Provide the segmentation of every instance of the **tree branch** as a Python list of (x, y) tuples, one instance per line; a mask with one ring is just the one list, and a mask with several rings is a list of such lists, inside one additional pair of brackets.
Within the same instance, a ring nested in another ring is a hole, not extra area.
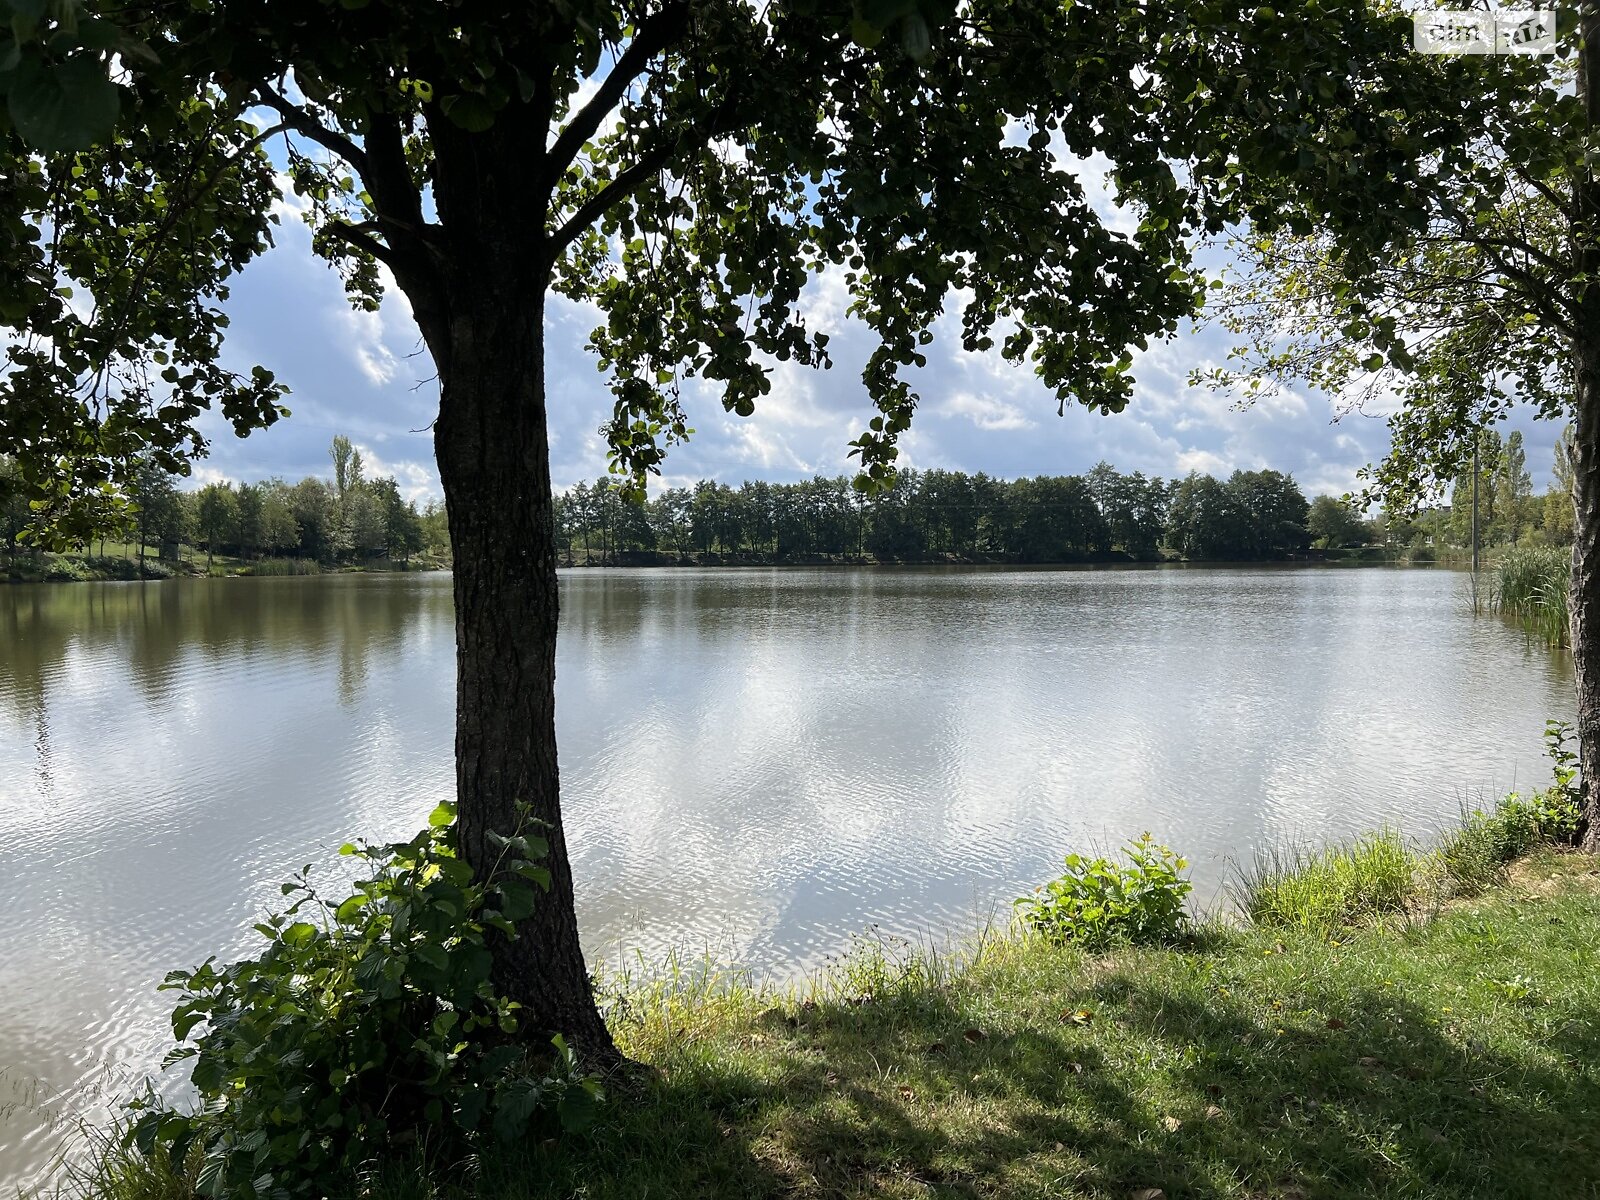
[(395, 254), (392, 248), (377, 240), (367, 230), (375, 223), (364, 223), (360, 226), (341, 221), (327, 221), (320, 227), (329, 233), (340, 238), (353, 247), (370, 255), (393, 270), (395, 266)]
[(621, 172), (603, 188), (583, 204), (550, 236), (545, 245), (546, 262), (553, 264), (576, 238), (610, 207), (624, 198), (667, 164), (673, 153), (671, 149), (661, 145)]
[(404, 140), (399, 121), (392, 112), (372, 112), (369, 116), (364, 140), (367, 165), (362, 173), (381, 216), (399, 226), (420, 234), (426, 226), (421, 194), (414, 181), (405, 155)]
[(279, 113), (285, 124), (314, 142), (337, 154), (365, 175), (368, 169), (368, 160), (363, 150), (347, 137), (329, 129), (313, 118), (303, 109), (292, 104), (273, 89), (269, 83), (262, 81), (256, 85), (264, 103)]
[(601, 83), (596, 93), (572, 119), (546, 154), (546, 175), (549, 180), (555, 180), (574, 159), (651, 60), (666, 49), (686, 29), (689, 10), (687, 4), (676, 2), (669, 4), (646, 21)]

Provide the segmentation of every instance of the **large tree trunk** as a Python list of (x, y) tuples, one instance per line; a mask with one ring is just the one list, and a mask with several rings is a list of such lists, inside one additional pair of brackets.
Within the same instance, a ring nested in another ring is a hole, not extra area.
[(456, 754), (459, 834), (464, 855), (480, 873), (489, 868), (498, 853), (486, 834), (515, 832), (524, 802), (550, 844), (551, 887), (514, 939), (494, 946), (497, 985), (525, 1007), (525, 1028), (566, 1035), (589, 1065), (608, 1070), (621, 1060), (596, 1006), (579, 940), (572, 881), (560, 810), (554, 701), (558, 598), (544, 391), (542, 291), (527, 281), (478, 280), (471, 296), (457, 289), (450, 306), (448, 367), (443, 369), (436, 447), (452, 542), (457, 652)]
[[(1575, 670), (1582, 797), (1580, 844), (1587, 851), (1600, 853), (1600, 298), (1592, 287), (1575, 303), (1573, 349), (1575, 415), (1572, 460), (1573, 469), (1574, 537), (1570, 601), (1572, 650)], [(1587, 171), (1574, 179), (1574, 221), (1569, 234), (1575, 273), (1595, 279), (1600, 268), (1600, 183)], [(1582, 9), (1583, 43), (1580, 50), (1577, 85), (1591, 128), (1600, 128), (1600, 8), (1591, 3)]]
[(1573, 444), (1573, 496), (1575, 515), (1570, 603), (1572, 652), (1575, 671), (1582, 795), (1582, 846), (1591, 852), (1600, 851), (1600, 352), (1600, 339), (1580, 336), (1574, 343), (1576, 415)]

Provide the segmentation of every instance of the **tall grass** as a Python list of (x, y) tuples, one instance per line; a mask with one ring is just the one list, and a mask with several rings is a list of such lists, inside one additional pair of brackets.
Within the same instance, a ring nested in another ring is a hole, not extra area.
[(1253, 924), (1327, 931), (1388, 913), (1404, 911), (1416, 894), (1416, 859), (1397, 830), (1386, 829), (1348, 843), (1317, 850), (1277, 847), (1259, 853), (1252, 864), (1242, 870), (1232, 892), (1240, 910)]
[(1492, 577), (1490, 604), (1492, 609), (1515, 619), (1529, 632), (1556, 646), (1569, 644), (1568, 596), (1571, 562), (1570, 550), (1557, 546), (1511, 547), (1501, 558)]
[(321, 574), (321, 566), (314, 560), (290, 558), (264, 558), (248, 565), (241, 573), (253, 576), (290, 576)]
[(1452, 898), (1477, 896), (1506, 882), (1509, 865), (1539, 846), (1569, 843), (1579, 829), (1576, 790), (1563, 781), (1525, 796), (1512, 792), (1487, 809), (1464, 810), (1461, 825), (1444, 835), (1433, 850), (1413, 848), (1392, 828), (1324, 849), (1274, 848), (1259, 853), (1251, 866), (1240, 870), (1231, 895), (1241, 914), (1256, 926), (1300, 928), (1324, 933), (1394, 914), (1428, 913)]

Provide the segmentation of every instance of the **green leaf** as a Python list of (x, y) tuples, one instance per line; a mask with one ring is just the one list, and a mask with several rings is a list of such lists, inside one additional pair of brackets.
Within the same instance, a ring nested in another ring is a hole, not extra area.
[(445, 97), (440, 104), (445, 114), (452, 123), (469, 132), (482, 132), (491, 128), (495, 120), (495, 111), (484, 97), (468, 93)]
[(430, 814), (428, 820), (430, 828), (437, 829), (447, 827), (455, 820), (456, 812), (456, 805), (452, 802), (447, 801), (439, 803)]
[(43, 152), (67, 152), (86, 149), (110, 137), (120, 106), (120, 89), (108, 79), (105, 66), (95, 56), (79, 55), (49, 66), (30, 55), (25, 57), (13, 75), (8, 98), (10, 113), (18, 133), (34, 149)]
[(864, 48), (871, 49), (880, 44), (884, 35), (882, 29), (860, 17), (856, 17), (851, 21), (850, 30), (852, 40)]

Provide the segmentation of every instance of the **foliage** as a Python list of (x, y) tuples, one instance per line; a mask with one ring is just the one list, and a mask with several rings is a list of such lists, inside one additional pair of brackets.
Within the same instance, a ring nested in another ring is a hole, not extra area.
[(1500, 799), (1490, 811), (1475, 810), (1467, 814), (1460, 828), (1448, 835), (1437, 849), (1437, 859), (1453, 895), (1475, 896), (1505, 880), (1507, 866), (1540, 842), (1555, 840), (1555, 829), (1567, 829), (1567, 837), (1576, 826), (1577, 808), (1553, 790), (1536, 792), (1526, 800), (1515, 791)]
[[(1102, 462), (1087, 476), (1023, 478), (1011, 481), (956, 471), (904, 469), (873, 497), (862, 496), (844, 477), (787, 484), (751, 480), (738, 488), (706, 479), (689, 488), (666, 489), (641, 506), (608, 479), (575, 485), (555, 497), (555, 537), (569, 561), (590, 560), (633, 551), (731, 556), (773, 561), (821, 556), (907, 561), (956, 559), (1025, 562), (1077, 561), (1113, 553), (1150, 558), (1165, 540), (1186, 547), (1190, 557), (1278, 557), (1306, 545), (1305, 500), (1291, 478), (1276, 472), (1237, 473), (1227, 484), (1211, 483), (1237, 498), (1234, 532), (1226, 539), (1192, 539), (1169, 520), (1167, 483), (1138, 473), (1124, 475)], [(1263, 479), (1269, 487), (1251, 491)]]
[[(687, 429), (678, 394), (688, 379), (711, 380), (729, 411), (746, 414), (771, 388), (772, 359), (826, 366), (828, 332), (808, 329), (797, 304), (808, 275), (834, 269), (878, 343), (861, 376), (876, 413), (855, 443), (865, 487), (887, 482), (918, 397), (908, 379), (951, 295), (961, 296), (962, 344), (1032, 365), (1061, 400), (1113, 412), (1129, 401), (1133, 350), (1172, 333), (1205, 295), (1190, 263), (1192, 236), (1247, 218), (1265, 231), (1322, 217), (1342, 247), (1364, 252), (1410, 218), (1417, 160), (1432, 155), (1448, 170), (1477, 105), (1456, 95), (1484, 74), (1479, 64), (1425, 62), (1408, 50), (1404, 19), (1347, 4), (1296, 9), (1162, 5), (1132, 15), (1041, 3), (784, 4), (759, 16), (743, 5), (581, 3), (552, 10), (488, 9), (464, 23), (445, 13), (318, 0), (314, 17), (124, 8), (85, 0), (60, 52), (85, 65), (64, 118), (86, 114), (89, 93), (117, 95), (103, 76), (113, 46), (129, 76), (115, 138), (53, 140), (83, 151), (33, 160), (2, 206), (15, 242), (7, 273), (30, 287), (0, 319), (27, 335), (5, 405), (44, 437), (28, 441), (28, 486), (51, 500), (45, 526), (83, 533), (98, 499), (125, 483), (120, 464), (147, 447), (171, 470), (204, 450), (200, 411), (219, 404), (240, 433), (278, 419), (282, 388), (260, 367), (243, 376), (221, 369), (221, 311), (232, 274), (267, 247), (277, 190), (265, 144), (279, 139), (293, 189), (307, 201), (316, 251), (340, 266), (355, 303), (376, 306), (382, 263), (408, 295), (436, 355), (448, 355), (440, 314), (451, 288), (493, 289), (490, 269), (535, 274), (530, 299), (547, 286), (598, 306), (604, 317), (591, 340), (618, 398), (607, 433), (619, 471), (637, 481)], [(1066, 159), (1109, 158), (1121, 204), (1139, 217), (1126, 231), (1102, 220)], [(495, 181), (500, 203), (473, 216), (448, 198), (487, 192), (481, 164), (516, 161), (518, 177)], [(28, 67), (41, 0), (8, 0)], [(90, 285), (99, 303), (87, 318), (62, 302), (70, 287)], [(456, 273), (439, 256), (446, 245), (476, 265)], [(9, 136), (3, 152), (20, 165), (31, 150)], [(1408, 126), (1377, 118), (1396, 108), (1418, 115)], [(1040, 45), (1051, 46), (1049, 72), (1032, 69)], [(47, 361), (34, 353), (47, 337), (61, 353)], [(536, 164), (515, 148), (549, 144)], [(54, 251), (36, 245), (48, 224)]]
[(1100, 855), (1091, 859), (1073, 852), (1065, 857), (1066, 872), (1014, 903), (1022, 923), (1050, 940), (1075, 942), (1091, 949), (1102, 949), (1118, 942), (1137, 944), (1171, 942), (1181, 934), (1188, 921), (1184, 903), (1193, 886), (1181, 875), (1188, 862), (1147, 834), (1125, 847), (1126, 865)]
[(1547, 720), (1544, 738), (1547, 757), (1551, 760), (1553, 777), (1552, 789), (1566, 802), (1575, 806), (1579, 803), (1582, 792), (1579, 754), (1572, 748), (1573, 728), (1567, 723), (1555, 720)]
[(1467, 815), (1461, 828), (1445, 838), (1436, 855), (1452, 890), (1458, 895), (1474, 895), (1504, 881), (1507, 865), (1540, 844), (1565, 844), (1573, 841), (1580, 829), (1580, 796), (1578, 756), (1571, 747), (1572, 729), (1565, 722), (1548, 721), (1544, 739), (1552, 767), (1553, 783), (1525, 798), (1514, 792), (1501, 799), (1490, 811), (1475, 810)]
[(528, 834), (496, 839), (502, 855), (494, 872), (481, 881), (456, 854), (453, 805), (441, 804), (426, 829), (407, 843), (343, 847), (371, 873), (337, 903), (312, 888), (305, 872), (282, 888), (293, 903), (255, 928), (269, 941), (261, 955), (219, 968), (209, 961), (193, 971), (169, 974), (164, 987), (181, 993), (171, 1024), (179, 1045), (167, 1062), (192, 1061), (191, 1079), (203, 1105), (194, 1113), (179, 1112), (151, 1097), (138, 1103), (129, 1137), (143, 1152), (183, 1164), (192, 1151), (201, 1157), (200, 1192), (242, 1199), (261, 1195), (322, 1196), (333, 1179), (353, 1180), (362, 1168), (406, 1140), (437, 1148), (521, 1139), (540, 1115), (553, 1112), (568, 1129), (586, 1124), (601, 1093), (558, 1035), (545, 1054), (519, 1037), (519, 1006), (496, 990), (489, 940), (512, 937), (549, 882), (544, 839)]
[(1560, 54), (1499, 62), (1478, 79), (1485, 96), (1497, 92), (1472, 135), (1471, 166), (1437, 173), (1414, 197), (1424, 216), (1375, 259), (1345, 254), (1326, 230), (1249, 234), (1231, 241), (1239, 263), (1210, 312), (1241, 339), (1233, 367), (1196, 372), (1197, 381), (1240, 391), (1247, 401), (1302, 379), (1337, 398), (1341, 411), (1355, 411), (1379, 397), (1401, 401), (1390, 417), (1391, 449), (1385, 459), (1367, 470), (1362, 505), (1381, 499), (1392, 512), (1405, 512), (1462, 478), (1479, 450), (1483, 504), (1514, 502), (1528, 482), (1515, 452), (1504, 460), (1485, 440), (1517, 404), (1527, 404), (1541, 417), (1561, 419), (1571, 411), (1574, 379), (1569, 339), (1580, 324), (1584, 277), (1575, 260), (1583, 245), (1580, 191), (1594, 134), (1585, 115), (1581, 77), (1574, 89), (1575, 30), (1566, 26)]
[[(826, 968), (813, 984), (773, 985), (743, 972), (678, 963), (613, 981), (611, 1018), (627, 1054), (655, 1069), (585, 1137), (487, 1148), (470, 1169), (403, 1151), (340, 1200), (635, 1200), (648, 1196), (713, 1200), (829, 1200), (938, 1194), (923, 1181), (960, 1179), (958, 1191), (995, 1200), (1103, 1196), (1125, 1200), (1147, 1188), (1220, 1200), (1285, 1200), (1295, 1192), (1328, 1200), (1427, 1195), (1432, 1200), (1538, 1200), (1600, 1191), (1600, 1162), (1594, 1155), (1593, 1017), (1600, 999), (1600, 899), (1586, 857), (1535, 853), (1510, 888), (1443, 910), (1425, 926), (1345, 930), (1337, 941), (1291, 929), (1211, 928), (1198, 946), (1123, 949), (1092, 960), (1075, 946), (991, 934), (941, 953), (922, 948), (875, 991), (873, 978), (834, 978), (855, 967)], [(190, 1200), (192, 1190), (137, 1178), (120, 1187), (94, 1181), (66, 1189), (67, 1200)]]
[(415, 503), (402, 497), (393, 477), (364, 478), (359, 454), (344, 438), (346, 454), (343, 464), (334, 453), (335, 482), (309, 477), (292, 486), (277, 478), (251, 483), (215, 482), (191, 492), (177, 492), (175, 477), (150, 464), (136, 477), (134, 528), (155, 541), (177, 541), (187, 536), (211, 554), (230, 552), (246, 558), (263, 553), (280, 558), (289, 555), (327, 564), (380, 556), (405, 561), (424, 547), (423, 518)]
[(1363, 544), (1367, 537), (1367, 527), (1348, 502), (1332, 496), (1323, 495), (1315, 498), (1311, 503), (1307, 519), (1307, 531), (1313, 541), (1324, 548), (1333, 549)]
[(1317, 850), (1275, 848), (1259, 853), (1251, 866), (1242, 871), (1234, 886), (1235, 901), (1244, 915), (1257, 925), (1293, 927), (1327, 932), (1387, 914), (1404, 911), (1416, 896), (1416, 860), (1398, 832), (1387, 829), (1344, 844)]
[(1168, 521), (1168, 544), (1188, 559), (1250, 560), (1280, 557), (1302, 551), (1309, 546), (1308, 505), (1302, 492), (1290, 477), (1270, 469), (1250, 472), (1237, 471), (1225, 482), (1194, 472), (1173, 486)]
[(1517, 546), (1509, 549), (1498, 559), (1491, 582), (1490, 608), (1516, 620), (1527, 630), (1553, 646), (1564, 646), (1570, 641), (1569, 600), (1572, 559), (1570, 550), (1557, 546)]

